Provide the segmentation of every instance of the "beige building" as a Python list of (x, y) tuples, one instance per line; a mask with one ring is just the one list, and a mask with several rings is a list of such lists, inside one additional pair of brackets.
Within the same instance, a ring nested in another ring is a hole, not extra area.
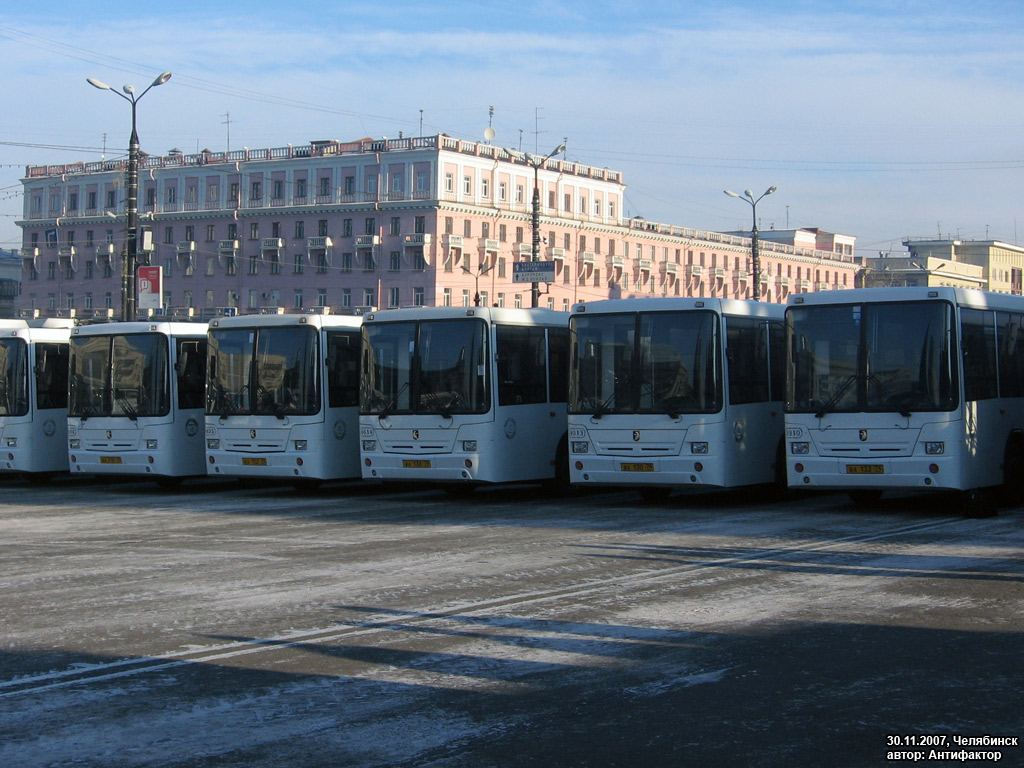
[(973, 287), (997, 292), (1021, 295), (1024, 290), (1024, 247), (991, 240), (975, 240), (909, 239), (903, 242), (910, 254), (905, 257), (878, 257), (865, 259), (861, 284), (868, 286), (902, 286), (907, 285)]

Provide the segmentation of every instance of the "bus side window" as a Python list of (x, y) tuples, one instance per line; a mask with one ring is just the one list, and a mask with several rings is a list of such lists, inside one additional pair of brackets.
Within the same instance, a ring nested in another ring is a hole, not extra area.
[(780, 320), (769, 321), (769, 371), (770, 393), (769, 400), (774, 401), (783, 401), (785, 397), (785, 381), (786, 355), (785, 344), (786, 334), (784, 321)]
[(569, 353), (569, 329), (555, 328), (549, 328), (548, 333), (549, 391), (551, 403), (566, 403), (568, 399), (568, 389), (569, 367), (568, 359)]
[(998, 382), (996, 372), (996, 354), (995, 331), (991, 312), (981, 310), (961, 309), (962, 335), (962, 354), (964, 367), (965, 401), (971, 401), (995, 398), (998, 392)]
[(1000, 336), (998, 346), (999, 389), (1001, 397), (1024, 397), (1024, 315), (999, 312), (997, 316), (997, 326)]
[(56, 344), (38, 343), (36, 347), (36, 401), (38, 409), (67, 408), (68, 384), (69, 348), (67, 344)]
[(545, 359), (545, 333), (543, 328), (498, 325), (496, 331), (498, 386), (498, 405), (514, 405), (546, 402), (547, 397), (547, 367)]
[(327, 375), (328, 407), (342, 407), (359, 405), (359, 378), (360, 336), (356, 333), (329, 333), (327, 337)]
[(205, 401), (205, 369), (207, 354), (207, 342), (203, 340), (191, 340), (179, 339), (178, 343), (176, 368), (178, 388), (178, 408), (182, 410), (203, 408)]
[(768, 341), (766, 321), (754, 319), (727, 317), (726, 343), (729, 368), (729, 401), (734, 404), (765, 402), (769, 400)]

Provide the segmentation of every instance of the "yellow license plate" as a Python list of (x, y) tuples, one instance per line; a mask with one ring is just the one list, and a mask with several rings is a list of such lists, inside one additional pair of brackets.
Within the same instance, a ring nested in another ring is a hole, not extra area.
[(258, 458), (252, 458), (244, 457), (242, 461), (243, 466), (267, 466), (267, 459), (262, 457)]
[(403, 460), (403, 468), (427, 469), (431, 468), (431, 460)]
[(876, 474), (884, 474), (884, 466), (877, 464), (849, 464), (845, 466), (847, 474), (867, 475)]
[(642, 463), (622, 463), (620, 467), (621, 471), (626, 472), (653, 472), (655, 471), (653, 463), (646, 462)]
[(100, 464), (121, 464), (123, 459), (119, 456), (100, 456)]

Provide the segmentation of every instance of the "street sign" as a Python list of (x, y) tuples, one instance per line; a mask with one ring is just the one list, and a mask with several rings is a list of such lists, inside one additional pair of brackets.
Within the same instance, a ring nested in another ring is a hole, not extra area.
[(524, 261), (513, 263), (512, 283), (532, 283), (536, 282), (551, 283), (555, 283), (555, 262), (551, 261), (543, 262)]

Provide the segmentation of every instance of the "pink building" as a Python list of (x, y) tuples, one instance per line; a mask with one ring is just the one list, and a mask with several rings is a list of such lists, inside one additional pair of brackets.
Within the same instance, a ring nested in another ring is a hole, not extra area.
[[(750, 238), (622, 218), (624, 184), (620, 173), (552, 158), (535, 169), (530, 155), (441, 135), (396, 140), (321, 141), (285, 148), (145, 156), (139, 168), (139, 219), (145, 229), (140, 262), (164, 267), (164, 307), (211, 314), (229, 306), (248, 313), (274, 307), (293, 309), (326, 306), (337, 312), (416, 305), (464, 305), (531, 306), (531, 283), (513, 282), (513, 264), (533, 258), (533, 197), (535, 178), (539, 194), (540, 261), (554, 262), (554, 283), (541, 284), (540, 305), (565, 310), (575, 301), (635, 296), (751, 296)], [(124, 231), (124, 161), (28, 167), (24, 181), (22, 309), (40, 309), (44, 315), (73, 309), (79, 316), (110, 308), (120, 312), (120, 268)], [(815, 243), (761, 241), (762, 299), (782, 302), (790, 292), (853, 287), (857, 267), (850, 237), (839, 236), (848, 249), (819, 250), (828, 233), (819, 233)]]

